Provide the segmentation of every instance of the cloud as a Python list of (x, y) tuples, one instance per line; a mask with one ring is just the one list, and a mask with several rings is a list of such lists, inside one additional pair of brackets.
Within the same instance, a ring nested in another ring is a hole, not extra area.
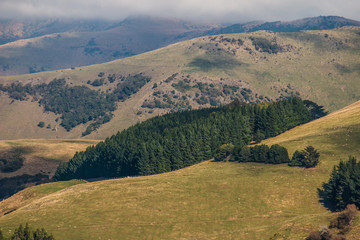
[(190, 20), (200, 20), (212, 22), (233, 22), (257, 20), (275, 21), (276, 20), (293, 20), (305, 17), (310, 17), (322, 15), (337, 15), (360, 20), (360, 1), (356, 0), (305, 0), (301, 1), (297, 0), (196, 0), (108, 0), (6, 0), (0, 0), (0, 16), (4, 18), (26, 17), (75, 18), (90, 18), (123, 19), (130, 15), (150, 15), (164, 17), (173, 17)]

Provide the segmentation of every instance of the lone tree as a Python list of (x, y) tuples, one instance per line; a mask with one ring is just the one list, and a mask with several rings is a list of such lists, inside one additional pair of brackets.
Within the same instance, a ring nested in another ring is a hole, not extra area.
[(307, 168), (311, 168), (316, 166), (318, 165), (320, 161), (319, 160), (320, 155), (317, 151), (313, 146), (307, 146), (305, 149), (300, 152), (301, 151), (296, 150), (289, 164), (289, 166), (298, 166)]
[(310, 168), (314, 167), (319, 164), (319, 159), (320, 155), (317, 151), (313, 146), (307, 146), (304, 150), (302, 154), (304, 155), (304, 165), (306, 168)]

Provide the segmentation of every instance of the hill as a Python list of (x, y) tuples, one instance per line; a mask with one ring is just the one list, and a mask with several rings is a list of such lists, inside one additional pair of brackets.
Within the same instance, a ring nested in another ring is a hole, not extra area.
[[(3, 85), (0, 98), (0, 136), (4, 139), (31, 138), (80, 138), (85, 131), (85, 138), (102, 139), (145, 119), (168, 112), (214, 106), (228, 103), (235, 99), (251, 103), (285, 98), (289, 96), (299, 96), (303, 99), (309, 99), (323, 106), (329, 111), (337, 110), (359, 99), (359, 72), (360, 29), (355, 27), (347, 27), (334, 30), (312, 31), (293, 33), (278, 33), (261, 31), (252, 33), (203, 37), (174, 44), (167, 47), (143, 54), (107, 63), (85, 67), (24, 75), (0, 77), (0, 83)], [(97, 106), (98, 112), (87, 111), (96, 98), (105, 104)], [(61, 101), (55, 101), (54, 95), (48, 94), (50, 89), (57, 92), (57, 96), (64, 96)], [(64, 124), (63, 119), (77, 119), (76, 122)], [(38, 122), (44, 122), (44, 128), (38, 127)], [(75, 113), (73, 118), (65, 112)], [(30, 83), (33, 87), (23, 87)], [(81, 95), (82, 100), (75, 100)], [(89, 94), (78, 94), (85, 91)], [(72, 104), (66, 106), (67, 101)], [(64, 125), (71, 126), (66, 129)]]
[(0, 34), (3, 27), (3, 38), (20, 39), (0, 45), (0, 75), (12, 75), (30, 73), (68, 68), (106, 62), (146, 52), (183, 40), (193, 38), (195, 32), (203, 32), (207, 30), (212, 29), (215, 25), (198, 24), (179, 20), (150, 17), (130, 17), (120, 22), (88, 20), (35, 20), (27, 22), (17, 21), (0, 22)]
[[(332, 113), (325, 117), (295, 128), (263, 143), (269, 144), (278, 143), (289, 148), (290, 152), (310, 144), (319, 149), (321, 164), (314, 169), (305, 169), (280, 165), (273, 165), (249, 163), (233, 163), (208, 161), (180, 170), (158, 175), (109, 180), (89, 183), (71, 182), (61, 182), (42, 185), (27, 189), (0, 203), (0, 212), (7, 214), (0, 217), (0, 224), (6, 235), (20, 223), (28, 222), (35, 227), (44, 227), (59, 239), (110, 238), (123, 237), (129, 239), (140, 239), (144, 238), (159, 239), (179, 238), (220, 239), (303, 239), (312, 231), (328, 224), (333, 215), (319, 201), (316, 189), (329, 178), (332, 167), (341, 159), (346, 160), (350, 154), (359, 156), (358, 139), (360, 128), (360, 101), (339, 111)], [(360, 229), (359, 217), (357, 218), (347, 239), (357, 239)], [(65, 185), (78, 184), (70, 188)]]
[(309, 30), (325, 30), (337, 28), (347, 26), (360, 26), (360, 22), (353, 20), (337, 16), (319, 16), (317, 17), (305, 18), (292, 21), (286, 21), (264, 22), (253, 22), (241, 24), (235, 24), (208, 31), (207, 30), (207, 34), (212, 35), (233, 33), (252, 32), (263, 30), (279, 32), (293, 32)]
[(280, 21), (272, 22), (254, 22), (220, 27), (219, 25), (188, 22), (180, 20), (140, 16), (128, 18), (120, 22), (95, 20), (62, 20), (58, 19), (0, 20), (0, 58), (0, 75), (14, 75), (46, 71), (97, 64), (139, 54), (169, 45), (169, 44), (201, 36), (248, 32), (263, 30), (281, 32), (295, 32), (305, 30), (320, 30), (331, 29), (346, 26), (360, 26), (360, 22), (336, 16), (325, 16), (301, 19), (287, 22)]
[(0, 44), (4, 44), (22, 39), (27, 39), (41, 36), (55, 33), (72, 32), (92, 32), (105, 30), (115, 24), (115, 22), (100, 20), (82, 20), (60, 19), (33, 19), (0, 19)]

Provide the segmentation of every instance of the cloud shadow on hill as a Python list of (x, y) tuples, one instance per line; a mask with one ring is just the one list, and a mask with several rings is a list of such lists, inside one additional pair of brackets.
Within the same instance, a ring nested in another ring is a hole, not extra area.
[(188, 66), (196, 69), (202, 71), (207, 72), (216, 69), (230, 70), (245, 64), (237, 60), (233, 57), (232, 56), (228, 56), (216, 55), (218, 56), (201, 57), (197, 57), (192, 60), (189, 64)]

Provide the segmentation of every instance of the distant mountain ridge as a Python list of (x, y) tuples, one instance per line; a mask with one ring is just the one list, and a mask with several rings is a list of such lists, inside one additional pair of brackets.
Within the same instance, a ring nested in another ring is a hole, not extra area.
[(115, 24), (111, 21), (101, 20), (70, 20), (48, 19), (37, 19), (15, 20), (8, 20), (0, 19), (0, 44), (4, 44), (18, 40), (32, 38), (55, 33), (72, 32), (92, 32), (101, 31), (105, 30)]
[(262, 30), (281, 32), (294, 32), (302, 30), (317, 30), (330, 29), (345, 26), (360, 26), (360, 22), (335, 16), (308, 18), (287, 22), (253, 22), (222, 27), (214, 24), (201, 24), (174, 19), (170, 19), (142, 16), (132, 16), (120, 22), (99, 20), (32, 20), (26, 21), (0, 20), (0, 58), (0, 75), (14, 75), (77, 67), (101, 63), (139, 54), (150, 51), (178, 42), (202, 36), (235, 33), (252, 32)]
[(294, 32), (306, 30), (325, 30), (332, 29), (340, 27), (349, 26), (360, 26), (360, 22), (342, 17), (336, 16), (320, 16), (314, 17), (301, 19), (292, 21), (286, 21), (264, 22), (253, 22), (241, 24), (235, 24), (217, 29), (210, 30), (205, 34), (210, 35), (236, 33), (253, 32), (262, 30), (278, 32)]
[[(13, 75), (46, 71), (97, 64), (139, 54), (160, 48), (170, 44), (195, 37), (193, 34), (180, 36), (187, 32), (204, 32), (213, 28), (213, 25), (191, 23), (174, 19), (166, 19), (150, 17), (130, 17), (120, 22), (110, 22), (74, 21), (73, 26), (68, 22), (54, 21), (48, 20), (48, 22), (39, 20), (39, 24), (11, 23), (13, 27), (8, 29), (0, 24), (0, 42), (5, 42), (15, 38), (16, 41), (9, 42), (0, 46), (0, 75)], [(51, 29), (51, 24), (58, 32)]]

